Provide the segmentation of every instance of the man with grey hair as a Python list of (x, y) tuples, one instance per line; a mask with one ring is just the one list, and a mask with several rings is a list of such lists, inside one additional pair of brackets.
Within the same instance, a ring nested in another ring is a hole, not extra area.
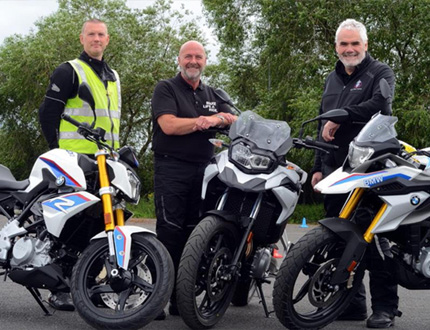
[[(335, 47), (338, 58), (335, 68), (329, 75), (326, 80), (319, 112), (321, 114), (336, 108), (341, 108), (349, 112), (349, 120), (341, 124), (330, 121), (319, 123), (318, 134), (320, 140), (337, 145), (339, 148), (328, 153), (316, 152), (311, 183), (313, 187), (324, 177), (331, 173), (342, 165), (348, 153), (349, 144), (373, 115), (382, 110), (387, 109), (384, 98), (381, 94), (379, 82), (383, 78), (388, 82), (393, 96), (395, 82), (394, 73), (390, 67), (372, 58), (368, 52), (368, 40), (365, 25), (353, 19), (347, 19), (338, 26), (335, 39)], [(370, 274), (370, 286), (373, 313), (367, 320), (367, 328), (385, 328), (394, 325), (394, 316), (401, 316), (397, 309), (398, 305), (397, 286), (394, 267), (388, 258), (382, 259), (378, 252), (376, 245), (372, 243), (369, 254), (365, 258)], [(367, 312), (364, 285), (361, 289), (348, 308), (339, 318), (345, 320), (363, 320), (367, 318)], [(346, 199), (347, 195), (324, 195), (324, 204), (327, 217), (338, 217)], [(367, 226), (374, 215), (367, 214), (355, 214), (355, 221), (361, 226)], [(380, 238), (380, 247), (389, 243)]]

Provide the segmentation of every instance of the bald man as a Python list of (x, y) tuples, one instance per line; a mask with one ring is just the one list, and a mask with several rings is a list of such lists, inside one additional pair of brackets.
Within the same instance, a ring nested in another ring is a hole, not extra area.
[[(156, 230), (158, 238), (167, 248), (172, 258), (176, 273), (184, 246), (191, 232), (199, 220), (200, 195), (204, 170), (214, 153), (214, 147), (208, 140), (214, 137), (214, 133), (206, 130), (212, 127), (224, 127), (231, 124), (236, 118), (227, 105), (219, 102), (215, 95), (213, 88), (202, 83), (201, 76), (207, 62), (207, 57), (203, 45), (196, 41), (188, 41), (181, 46), (177, 60), (180, 70), (176, 77), (159, 82), (154, 91), (152, 99), (152, 110), (154, 129), (152, 148), (154, 155), (154, 196), (157, 221)], [(176, 305), (174, 289), (170, 302), (169, 311), (170, 315), (179, 315)], [(156, 319), (161, 320), (167, 317), (164, 313)]]

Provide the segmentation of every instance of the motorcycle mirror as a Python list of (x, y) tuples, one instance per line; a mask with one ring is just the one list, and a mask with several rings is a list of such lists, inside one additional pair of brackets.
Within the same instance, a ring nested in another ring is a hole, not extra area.
[(216, 96), (223, 102), (234, 108), (234, 109), (240, 113), (241, 112), (233, 103), (229, 94), (222, 89), (219, 88), (214, 91)]
[(344, 122), (349, 118), (349, 114), (346, 110), (342, 109), (334, 109), (326, 112), (316, 117), (315, 120), (329, 120), (339, 124), (340, 123)]
[(299, 138), (301, 139), (303, 135), (304, 130), (304, 126), (309, 123), (312, 122), (319, 120), (328, 120), (332, 121), (336, 123), (340, 123), (344, 122), (349, 118), (349, 114), (346, 110), (342, 109), (334, 109), (326, 112), (314, 118), (309, 120), (302, 123), (299, 133)]
[(379, 87), (380, 85), (381, 94), (384, 98), (386, 101), (387, 105), (386, 109), (384, 109), (380, 112), (383, 114), (387, 115), (391, 115), (392, 111), (391, 105), (392, 103), (392, 99), (391, 90), (389, 85), (385, 78), (383, 78), (380, 80)]
[(84, 82), (82, 82), (79, 86), (78, 90), (78, 94), (79, 98), (88, 103), (93, 111), (94, 119), (93, 123), (91, 124), (91, 128), (93, 128), (95, 124), (96, 118), (95, 105), (95, 101), (92, 93), (91, 88), (88, 83)]

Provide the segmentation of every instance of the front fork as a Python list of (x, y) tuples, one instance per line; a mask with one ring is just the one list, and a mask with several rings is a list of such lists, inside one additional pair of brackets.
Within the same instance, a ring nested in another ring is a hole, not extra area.
[(338, 266), (331, 279), (331, 284), (335, 285), (347, 280), (347, 287), (350, 288), (353, 282), (355, 272), (366, 250), (366, 246), (372, 242), (374, 238), (373, 229), (383, 215), (387, 208), (387, 204), (383, 203), (376, 215), (372, 220), (361, 239), (359, 232), (354, 225), (348, 221), (352, 216), (363, 196), (364, 192), (364, 188), (356, 188), (348, 199), (339, 216), (342, 220), (347, 222), (340, 226), (338, 218), (333, 218), (321, 221), (321, 224), (332, 230), (346, 241), (346, 248), (340, 259)]
[[(113, 210), (112, 197), (114, 194), (114, 190), (110, 183), (106, 163), (106, 157), (110, 154), (105, 150), (101, 149), (96, 154), (96, 156), (99, 173), (100, 190), (99, 191), (102, 201), (105, 226), (105, 231), (107, 234), (109, 250), (109, 259), (112, 265), (117, 265), (115, 250), (114, 235), (115, 225), (122, 226), (124, 225), (124, 210), (119, 208)], [(117, 273), (117, 269), (113, 269), (112, 272)]]
[[(356, 188), (348, 200), (341, 212), (339, 216), (340, 218), (349, 219), (352, 215), (362, 197), (364, 190), (363, 188)], [(370, 243), (373, 241), (374, 235), (372, 232), (373, 229), (383, 215), (387, 208), (387, 204), (383, 203), (380, 208), (378, 212), (363, 235), (363, 239), (368, 243)]]

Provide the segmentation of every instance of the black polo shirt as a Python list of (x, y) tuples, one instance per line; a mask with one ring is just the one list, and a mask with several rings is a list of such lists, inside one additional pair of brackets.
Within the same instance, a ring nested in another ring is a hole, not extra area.
[(230, 108), (225, 104), (221, 104), (215, 95), (213, 88), (206, 85), (201, 82), (195, 91), (182, 77), (180, 72), (176, 77), (159, 82), (155, 88), (152, 99), (152, 111), (154, 130), (152, 145), (152, 149), (156, 155), (165, 155), (186, 161), (204, 163), (209, 161), (214, 152), (214, 147), (207, 139), (214, 137), (214, 133), (198, 131), (184, 135), (165, 135), (156, 121), (161, 115), (170, 114), (183, 118), (196, 118), (200, 116), (210, 116), (220, 112), (231, 112)]

